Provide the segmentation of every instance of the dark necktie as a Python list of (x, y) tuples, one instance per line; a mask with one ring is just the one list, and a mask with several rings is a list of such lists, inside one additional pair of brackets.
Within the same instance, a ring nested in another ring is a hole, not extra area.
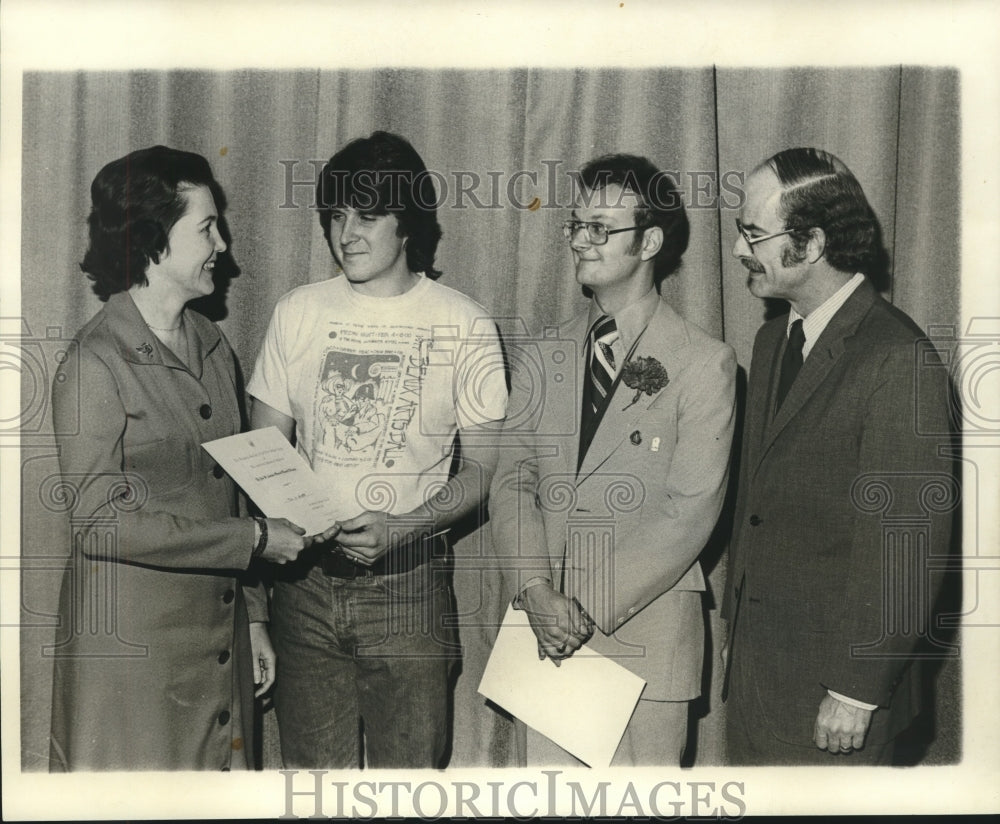
[(620, 336), (614, 317), (603, 315), (593, 325), (589, 339), (589, 359), (586, 382), (582, 396), (582, 402), (580, 436), (580, 448), (578, 454), (578, 469), (581, 464), (592, 440), (604, 411), (615, 380), (615, 357), (611, 346)]
[(805, 340), (802, 318), (794, 321), (790, 329), (787, 343), (782, 360), (775, 410), (779, 410), (803, 363), (802, 351)]

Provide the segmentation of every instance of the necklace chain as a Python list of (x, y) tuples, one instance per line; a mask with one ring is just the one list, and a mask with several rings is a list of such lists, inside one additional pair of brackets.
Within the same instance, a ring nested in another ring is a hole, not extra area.
[(163, 328), (157, 327), (152, 325), (147, 322), (147, 326), (151, 329), (155, 331), (166, 332), (171, 332), (176, 331), (182, 328), (184, 324), (184, 319), (182, 315), (180, 322), (176, 326), (168, 328)]

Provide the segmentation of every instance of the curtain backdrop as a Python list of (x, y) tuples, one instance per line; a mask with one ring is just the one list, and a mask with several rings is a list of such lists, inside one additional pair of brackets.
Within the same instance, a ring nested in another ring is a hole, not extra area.
[[(22, 539), (24, 563), (21, 642), (22, 764), (26, 770), (47, 769), (52, 660), (43, 649), (52, 642), (59, 580), (69, 545), (66, 519), (50, 489), (57, 465), (45, 400), (60, 339), (70, 336), (100, 307), (78, 265), (85, 251), (90, 182), (105, 162), (157, 142), (206, 155), (228, 197), (227, 219), (239, 275), (209, 303), (249, 376), (275, 301), (293, 287), (334, 275), (334, 266), (311, 205), (317, 166), (348, 140), (381, 128), (407, 136), (439, 179), (442, 282), (470, 294), (496, 316), (502, 333), (535, 330), (567, 318), (585, 306), (560, 230), (570, 189), (568, 173), (599, 153), (623, 151), (645, 155), (675, 175), (689, 207), (692, 237), (681, 270), (664, 284), (663, 294), (681, 314), (732, 344), (745, 371), (766, 307), (745, 289), (745, 269), (731, 256), (742, 174), (779, 149), (808, 144), (832, 151), (856, 173), (881, 221), (892, 277), (883, 286), (886, 295), (924, 327), (957, 325), (959, 281), (959, 77), (957, 71), (895, 66), (869, 69), (434, 70), (57, 73), (25, 74), (23, 89), (22, 334), (40, 342), (41, 368), (23, 371)], [(455, 692), (453, 766), (510, 766), (513, 725), (486, 705), (476, 691), (501, 605), (493, 577), (477, 565), (489, 555), (488, 530), (473, 529), (458, 543), (455, 581), (465, 659)], [(940, 763), (958, 759), (960, 694), (957, 663), (948, 663), (936, 672), (937, 736), (925, 760)], [(723, 751), (719, 667), (707, 671), (705, 697), (695, 705), (696, 764), (720, 764)], [(722, 627), (715, 608), (725, 579), (725, 517), (703, 559), (710, 574), (710, 662), (716, 662)], [(273, 711), (264, 718), (266, 764), (278, 767)]]

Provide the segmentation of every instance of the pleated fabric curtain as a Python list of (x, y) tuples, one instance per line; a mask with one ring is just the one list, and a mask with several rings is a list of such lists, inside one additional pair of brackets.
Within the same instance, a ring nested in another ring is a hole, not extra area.
[[(442, 282), (465, 292), (488, 308), (505, 334), (521, 334), (555, 324), (585, 307), (560, 230), (571, 191), (569, 173), (597, 154), (623, 151), (644, 155), (675, 176), (688, 206), (692, 237), (680, 271), (664, 284), (663, 294), (680, 313), (733, 345), (744, 370), (766, 308), (745, 289), (745, 270), (732, 256), (741, 176), (774, 151), (806, 144), (838, 154), (857, 175), (881, 221), (892, 271), (884, 293), (925, 328), (957, 325), (959, 285), (959, 78), (952, 70), (891, 66), (882, 68), (749, 70), (732, 68), (434, 70), (26, 73), (23, 86), (22, 223), (22, 317), (33, 336), (71, 335), (100, 307), (78, 265), (85, 250), (90, 181), (105, 162), (157, 142), (206, 155), (228, 197), (226, 216), (238, 275), (210, 305), (249, 376), (276, 299), (294, 286), (327, 278), (336, 272), (313, 209), (312, 185), (320, 164), (346, 141), (381, 128), (407, 136), (439, 178)], [(53, 639), (60, 561), (70, 551), (64, 517), (33, 492), (57, 471), (50, 423), (43, 419), (38, 436), (23, 446), (22, 551), (26, 566), (21, 634), (22, 766), (30, 770), (47, 769), (51, 660), (41, 650)], [(513, 725), (475, 692), (502, 607), (495, 577), (485, 570), (491, 551), (488, 532), (472, 525), (457, 544), (455, 582), (464, 659), (456, 685), (451, 766), (511, 766), (514, 762)], [(714, 606), (725, 580), (725, 519), (707, 551), (711, 637), (704, 696), (696, 705), (691, 748), (698, 764), (721, 764), (724, 750), (718, 650), (724, 631)], [(959, 699), (957, 665), (948, 665), (937, 680), (942, 712), (955, 712)], [(929, 760), (955, 760), (958, 721), (931, 748)], [(265, 714), (265, 763), (279, 766), (273, 713)]]

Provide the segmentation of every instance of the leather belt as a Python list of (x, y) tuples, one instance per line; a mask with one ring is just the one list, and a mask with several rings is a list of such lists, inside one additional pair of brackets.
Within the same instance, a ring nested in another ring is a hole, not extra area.
[(391, 550), (370, 566), (356, 563), (339, 552), (332, 550), (322, 551), (319, 556), (318, 564), (325, 575), (342, 579), (367, 578), (386, 575), (395, 575), (409, 572), (434, 559), (444, 559), (447, 545), (441, 536), (433, 536), (426, 539), (401, 545)]

